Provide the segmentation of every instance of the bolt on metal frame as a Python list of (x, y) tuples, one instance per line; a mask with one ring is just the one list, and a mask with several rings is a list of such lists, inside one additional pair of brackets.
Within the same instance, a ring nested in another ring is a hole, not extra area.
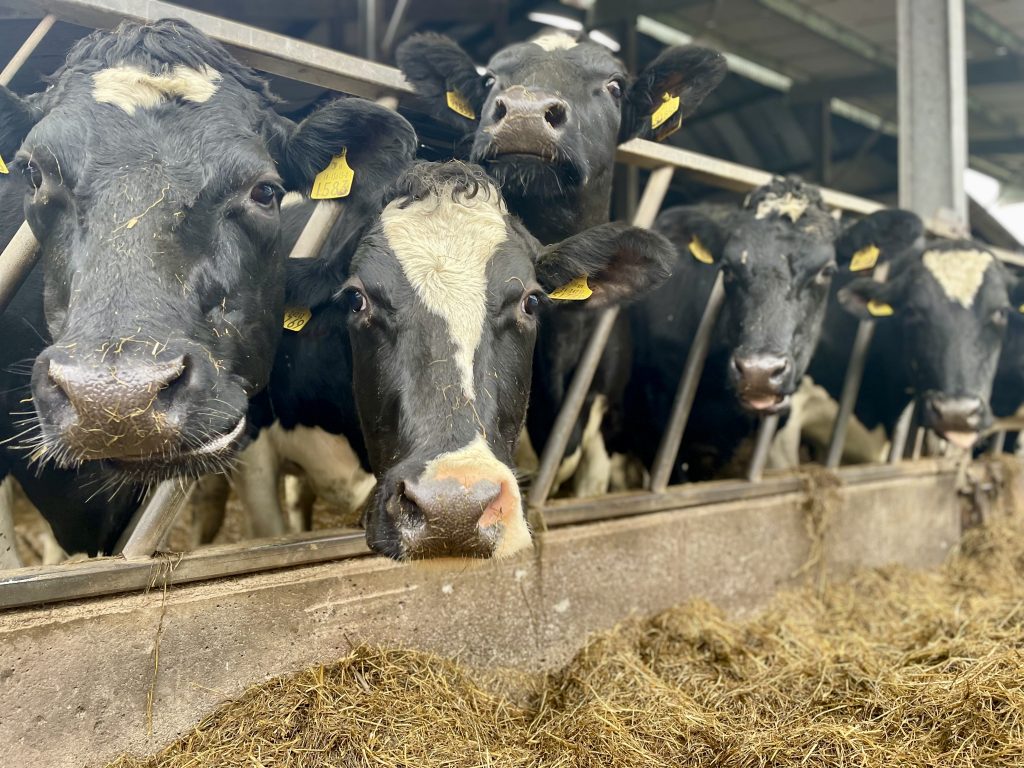
[[(398, 70), (236, 22), (162, 2), (129, 5), (117, 0), (48, 0), (42, 4), (49, 12), (1, 74), (9, 80), (57, 19), (88, 26), (111, 27), (126, 19), (145, 22), (167, 17), (183, 18), (226, 46), (243, 61), (264, 71), (357, 95), (390, 98), (394, 109), (397, 97), (413, 93)], [(555, 508), (547, 507), (547, 523), (564, 525), (693, 504), (758, 497), (795, 490), (794, 478), (762, 479), (764, 462), (779, 419), (768, 417), (761, 422), (747, 480), (667, 488), (693, 401), (712, 333), (724, 296), (721, 275), (717, 278), (682, 373), (670, 419), (655, 458), (650, 491), (597, 500), (560, 501)], [(173, 481), (158, 486), (124, 538), (123, 558), (105, 559), (68, 566), (28, 569), (0, 578), (0, 608), (140, 588), (153, 580), (162, 561), (153, 557), (187, 494), (188, 485)], [(183, 582), (367, 554), (362, 535), (317, 532), (284, 539), (213, 548), (181, 556), (173, 581)], [(636, 139), (619, 146), (616, 160), (652, 171), (634, 221), (638, 226), (651, 226), (677, 168), (699, 181), (734, 191), (747, 191), (772, 179), (769, 173), (685, 150)], [(528, 493), (528, 508), (544, 510), (558, 465), (618, 313), (615, 308), (604, 311), (582, 358), (541, 459), (540, 467)], [(836, 467), (862, 375), (871, 334), (870, 322), (859, 327), (830, 448), (828, 466)], [(4, 309), (35, 261), (37, 244), (26, 222), (0, 255), (0, 312)], [(289, 256), (308, 259), (318, 253), (343, 207), (332, 204), (319, 204)], [(876, 202), (823, 187), (822, 196), (827, 205), (863, 215), (883, 208)], [(844, 477), (851, 483), (908, 471), (900, 468), (877, 466), (845, 468)], [(34, 11), (39, 4), (30, 0), (4, 0), (8, 6)], [(1024, 266), (1024, 256), (997, 251), (1003, 261)], [(943, 235), (941, 222), (929, 222), (929, 228)], [(885, 279), (885, 264), (876, 271), (876, 279)]]

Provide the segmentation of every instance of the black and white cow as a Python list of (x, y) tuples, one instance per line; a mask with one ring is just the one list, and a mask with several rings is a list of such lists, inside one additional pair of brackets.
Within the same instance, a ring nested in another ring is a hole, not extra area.
[[(902, 409), (914, 397), (919, 402), (921, 423), (959, 447), (969, 448), (992, 422), (990, 398), (1009, 319), (1024, 301), (1024, 288), (983, 245), (969, 241), (932, 241), (897, 260), (887, 283), (881, 284), (863, 278), (853, 281), (838, 292), (838, 302), (856, 319), (871, 320), (880, 326), (875, 335), (855, 413), (868, 427), (880, 422), (890, 433)], [(831, 389), (838, 385), (826, 372), (834, 366), (836, 344), (814, 364), (822, 371), (819, 380)], [(838, 334), (833, 326), (828, 332), (844, 339), (850, 337), (850, 328)]]
[[(641, 293), (665, 280), (672, 246), (657, 234), (619, 224), (604, 224), (544, 247), (507, 210), (499, 190), (479, 167), (455, 161), (441, 164), (416, 163), (389, 194), (379, 221), (358, 240), (344, 281), (294, 281), (288, 298), (311, 310), (311, 319), (290, 341), (291, 366), (282, 374), (287, 386), (269, 389), (275, 411), (313, 420), (317, 411), (338, 417), (335, 427), (355, 445), (363, 444), (378, 483), (364, 515), (368, 544), (376, 551), (401, 560), (443, 556), (504, 557), (529, 546), (530, 536), (511, 460), (523, 426), (531, 384), (534, 342), (554, 303), (546, 294), (585, 274), (594, 292), (579, 311), (596, 311)], [(346, 393), (343, 379), (322, 380), (315, 361), (331, 358), (335, 367), (351, 365), (351, 389)], [(359, 434), (346, 427), (353, 404), (358, 414)]]
[[(13, 472), (43, 512), (51, 511), (50, 495), (34, 494), (38, 472), (65, 472), (71, 484), (93, 474), (106, 479), (88, 491), (94, 498), (123, 481), (134, 489), (156, 480), (224, 468), (245, 440), (249, 400), (266, 386), (280, 333), (283, 309), (285, 255), (281, 248), (280, 199), (286, 189), (308, 192), (317, 174), (344, 150), (355, 177), (348, 203), (355, 209), (378, 201), (383, 188), (411, 158), (416, 141), (410, 126), (395, 113), (357, 98), (332, 102), (297, 125), (277, 114), (265, 82), (186, 22), (166, 20), (147, 25), (125, 23), (115, 31), (97, 31), (75, 45), (45, 92), (28, 100), (0, 88), (0, 146), (11, 172), (0, 181), (24, 201), (24, 214), (41, 245), (41, 268), (19, 293), (17, 316), (5, 319), (17, 326), (27, 318), (43, 318), (20, 331), (27, 343), (0, 353), (6, 415), (29, 411), (21, 424), (10, 424), (0, 461), (0, 476)], [(117, 531), (101, 536), (80, 514), (73, 524), (95, 538), (64, 547), (78, 551), (109, 551)]]
[[(703, 99), (725, 77), (725, 60), (718, 52), (694, 46), (668, 48), (634, 79), (605, 47), (558, 33), (504, 48), (491, 58), (482, 76), (470, 58), (453, 40), (430, 32), (410, 37), (395, 50), (398, 65), (434, 113), (468, 135), (470, 159), (482, 165), (499, 183), (510, 209), (542, 243), (552, 243), (608, 220), (615, 152), (619, 142), (638, 136), (663, 135), (695, 111)], [(609, 429), (619, 409), (628, 371), (628, 332), (624, 318), (615, 330), (569, 442), (560, 480), (572, 475), (582, 464), (574, 489), (577, 495), (591, 495), (608, 489), (607, 453), (600, 427), (602, 414), (610, 409)], [(531, 441), (539, 450), (545, 442), (596, 320), (593, 313), (580, 311), (570, 302), (563, 302), (544, 326), (537, 343), (535, 373), (527, 426)]]
[(724, 471), (739, 447), (756, 429), (759, 416), (786, 412), (818, 344), (833, 276), (838, 270), (867, 269), (910, 246), (921, 233), (922, 223), (912, 212), (883, 210), (843, 229), (824, 204), (818, 189), (795, 178), (776, 178), (751, 193), (741, 208), (697, 206), (668, 209), (660, 215), (654, 227), (676, 245), (677, 255), (671, 279), (633, 309), (636, 361), (630, 387), (631, 433), (638, 437), (632, 449), (649, 465), (668, 416), (685, 360), (718, 271), (724, 275), (725, 298), (672, 479), (708, 479)]

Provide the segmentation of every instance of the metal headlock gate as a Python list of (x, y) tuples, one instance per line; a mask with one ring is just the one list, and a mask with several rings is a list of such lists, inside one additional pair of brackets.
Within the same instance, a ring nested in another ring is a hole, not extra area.
[[(157, 552), (191, 489), (185, 481), (168, 481), (157, 487), (122, 539), (119, 556), (56, 566), (32, 567), (9, 572), (0, 579), (0, 609), (143, 589), (157, 582), (177, 584), (365, 555), (369, 553), (362, 533), (308, 533), (269, 540), (212, 547), (169, 557)], [(801, 490), (801, 480), (793, 475), (762, 478), (769, 447), (777, 426), (777, 415), (762, 419), (746, 479), (667, 487), (724, 295), (722, 274), (718, 274), (681, 376), (670, 417), (656, 455), (649, 489), (592, 499), (548, 501), (555, 474), (619, 310), (614, 307), (603, 312), (577, 369), (527, 494), (529, 513), (549, 528), (721, 502), (762, 498)], [(4, 0), (7, 6), (38, 13), (41, 6), (48, 12), (0, 75), (0, 83), (7, 85), (57, 20), (106, 29), (124, 20), (148, 22), (167, 17), (182, 18), (226, 45), (238, 59), (264, 72), (379, 101), (395, 109), (398, 97), (414, 93), (397, 69), (291, 38), (168, 3), (124, 0)], [(633, 221), (638, 226), (651, 227), (678, 168), (703, 183), (735, 191), (747, 191), (770, 181), (772, 174), (682, 149), (636, 139), (619, 146), (617, 161), (651, 171)], [(838, 468), (846, 431), (860, 385), (874, 325), (862, 321), (855, 340), (825, 466)], [(35, 263), (38, 243), (25, 222), (0, 256), (0, 311), (4, 309)], [(909, 405), (894, 435), (890, 464), (847, 467), (840, 471), (845, 485), (873, 482), (936, 470), (893, 466), (903, 456), (913, 412)], [(321, 201), (292, 249), (291, 258), (314, 258), (340, 214), (341, 206)], [(829, 189), (821, 189), (825, 204), (863, 216), (883, 208), (880, 203)], [(999, 250), (996, 254), (1006, 263), (1024, 267), (1024, 257)], [(953, 234), (939, 222), (928, 222), (929, 229), (940, 236)], [(876, 269), (875, 280), (885, 280), (887, 266)]]

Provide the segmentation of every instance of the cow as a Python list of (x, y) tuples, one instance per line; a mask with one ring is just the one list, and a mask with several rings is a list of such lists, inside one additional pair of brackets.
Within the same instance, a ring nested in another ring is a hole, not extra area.
[(661, 212), (654, 227), (674, 243), (677, 253), (672, 278), (632, 309), (636, 361), (630, 385), (629, 408), (633, 450), (648, 466), (653, 460), (657, 436), (667, 423), (677, 385), (698, 324), (718, 272), (722, 273), (725, 295), (679, 455), (671, 476), (673, 481), (705, 479), (738, 471), (731, 464), (744, 441), (753, 435), (761, 416), (786, 413), (815, 351), (822, 328), (832, 280), (838, 270), (866, 270), (909, 247), (922, 232), (921, 220), (909, 211), (881, 210), (843, 229), (824, 204), (819, 189), (796, 178), (777, 177), (750, 193), (741, 207), (685, 206)]
[[(918, 403), (921, 424), (964, 450), (971, 447), (994, 420), (990, 399), (1010, 316), (1018, 312), (1024, 298), (1024, 287), (984, 245), (968, 240), (932, 240), (895, 260), (890, 277), (884, 284), (860, 277), (837, 291), (837, 302), (855, 319), (872, 321), (880, 328), (873, 341), (855, 414), (870, 428), (880, 423), (890, 435), (900, 414), (911, 399)], [(814, 365), (822, 372), (814, 377), (832, 391), (838, 391), (839, 383), (834, 373), (836, 351), (851, 334), (848, 321), (846, 329), (828, 328), (831, 343)], [(1007, 372), (1012, 371), (1013, 361), (1005, 362)]]
[[(510, 209), (542, 243), (550, 244), (608, 220), (616, 144), (635, 136), (664, 137), (690, 115), (725, 76), (725, 60), (718, 52), (692, 45), (666, 49), (636, 77), (631, 79), (622, 63), (601, 45), (554, 32), (495, 52), (482, 76), (469, 56), (451, 39), (431, 32), (408, 37), (396, 50), (396, 62), (433, 113), (466, 136), (471, 160), (482, 165), (499, 183)], [(622, 396), (628, 371), (629, 340), (625, 318), (620, 318), (568, 442), (559, 481), (575, 475), (573, 493), (582, 497), (604, 492), (608, 486), (608, 443), (616, 444)], [(580, 311), (570, 302), (563, 302), (543, 327), (536, 346), (536, 364), (527, 425), (530, 442), (539, 448), (544, 445), (597, 319), (593, 313)]]
[[(340, 252), (330, 253), (317, 279), (289, 279), (289, 301), (309, 311), (308, 321), (292, 335), (286, 348), (289, 365), (275, 368), (268, 393), (274, 413), (312, 428), (328, 424), (364, 455), (378, 480), (364, 513), (367, 543), (374, 551), (397, 559), (506, 557), (530, 546), (531, 539), (512, 462), (527, 409), (537, 331), (551, 316), (559, 288), (585, 274), (593, 291), (579, 311), (595, 312), (644, 293), (665, 279), (673, 248), (660, 235), (618, 223), (607, 223), (543, 247), (508, 210), (498, 188), (479, 166), (453, 161), (412, 165), (389, 193), (378, 221)], [(325, 275), (347, 261), (346, 274), (329, 281)], [(321, 373), (324, 360), (332, 365), (329, 381)]]
[[(0, 88), (0, 148), (11, 172), (0, 183), (14, 187), (40, 246), (41, 265), (15, 299), (30, 308), (23, 317), (43, 318), (16, 352), (4, 347), (2, 363), (8, 414), (30, 411), (6, 438), (0, 477), (13, 473), (39, 508), (52, 513), (47, 473), (60, 473), (79, 491), (83, 477), (95, 475), (99, 485), (82, 494), (94, 500), (120, 486), (136, 500), (145, 486), (160, 480), (225, 469), (248, 438), (249, 402), (267, 386), (283, 316), (285, 255), (281, 247), (280, 201), (286, 189), (308, 193), (320, 172), (339, 163), (354, 174), (345, 203), (355, 213), (377, 204), (383, 189), (412, 158), (416, 137), (407, 122), (392, 111), (357, 98), (329, 102), (297, 124), (278, 114), (266, 82), (189, 24), (171, 19), (149, 24), (124, 23), (113, 31), (98, 31), (78, 41), (44, 93), (26, 100)], [(102, 536), (69, 506), (64, 510), (88, 541), (61, 545), (69, 551), (110, 552), (123, 520)], [(18, 326), (22, 310), (8, 321)]]

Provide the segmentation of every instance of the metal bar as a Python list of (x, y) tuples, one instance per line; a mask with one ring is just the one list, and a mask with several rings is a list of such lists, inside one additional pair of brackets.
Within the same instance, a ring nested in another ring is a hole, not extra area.
[[(75, 563), (24, 568), (0, 574), (0, 610), (30, 605), (143, 590), (166, 583), (173, 585), (369, 555), (363, 532), (340, 531), (329, 533), (320, 531), (253, 542), (207, 547), (186, 554), (127, 561), (120, 557), (97, 558)], [(618, 494), (598, 500), (554, 500), (545, 508), (545, 518), (551, 528), (584, 523), (801, 492), (804, 484), (792, 474), (754, 484), (741, 480), (718, 481), (673, 487), (659, 496), (644, 492)], [(838, 472), (844, 487), (935, 475), (955, 470), (953, 461), (925, 460), (898, 466), (872, 465), (845, 467)]]
[(899, 417), (894, 428), (888, 461), (889, 464), (897, 464), (902, 460), (910, 431), (916, 405), (916, 399), (908, 403)]
[(1003, 454), (1006, 436), (1006, 430), (1001, 429), (993, 433), (988, 451), (986, 452), (991, 456), (999, 456), (1002, 452)]
[(910, 458), (913, 460), (917, 460), (921, 458), (926, 434), (928, 430), (921, 426), (917, 426), (914, 432), (914, 441)]
[(332, 228), (342, 213), (343, 207), (334, 202), (325, 200), (318, 203), (304, 226), (289, 255), (290, 259), (307, 259), (317, 257), (325, 243)]
[(389, 56), (395, 43), (400, 28), (408, 8), (409, 0), (398, 0), (395, 8), (388, 22), (381, 44), (381, 52), (384, 57)]
[(156, 553), (185, 503), (195, 482), (175, 479), (161, 482), (150, 495), (146, 502), (136, 514), (128, 529), (122, 534), (119, 551), (126, 559), (149, 558)]
[(747, 475), (747, 481), (755, 483), (761, 482), (770, 447), (778, 427), (779, 414), (771, 414), (761, 419), (759, 426), (754, 451), (752, 455)]
[(0, 85), (8, 86), (16, 74), (38, 46), (57, 20), (56, 16), (51, 13), (43, 17), (21, 46), (0, 73)]
[(35, 264), (37, 257), (38, 243), (27, 222), (23, 222), (20, 227), (0, 255), (0, 312), (4, 311)]
[(686, 426), (710, 344), (710, 339), (724, 301), (724, 286), (723, 277), (720, 271), (717, 275), (685, 363), (680, 379), (667, 426), (660, 443), (652, 466), (650, 491), (656, 494), (662, 493), (668, 485)]
[[(571, 434), (619, 313), (618, 307), (611, 307), (602, 313), (578, 365), (542, 453), (538, 470), (531, 483), (527, 501), (529, 509), (540, 509), (545, 505)], [(670, 185), (674, 168), (667, 166), (656, 169), (651, 173), (637, 209), (634, 225), (644, 227), (651, 227)]]

